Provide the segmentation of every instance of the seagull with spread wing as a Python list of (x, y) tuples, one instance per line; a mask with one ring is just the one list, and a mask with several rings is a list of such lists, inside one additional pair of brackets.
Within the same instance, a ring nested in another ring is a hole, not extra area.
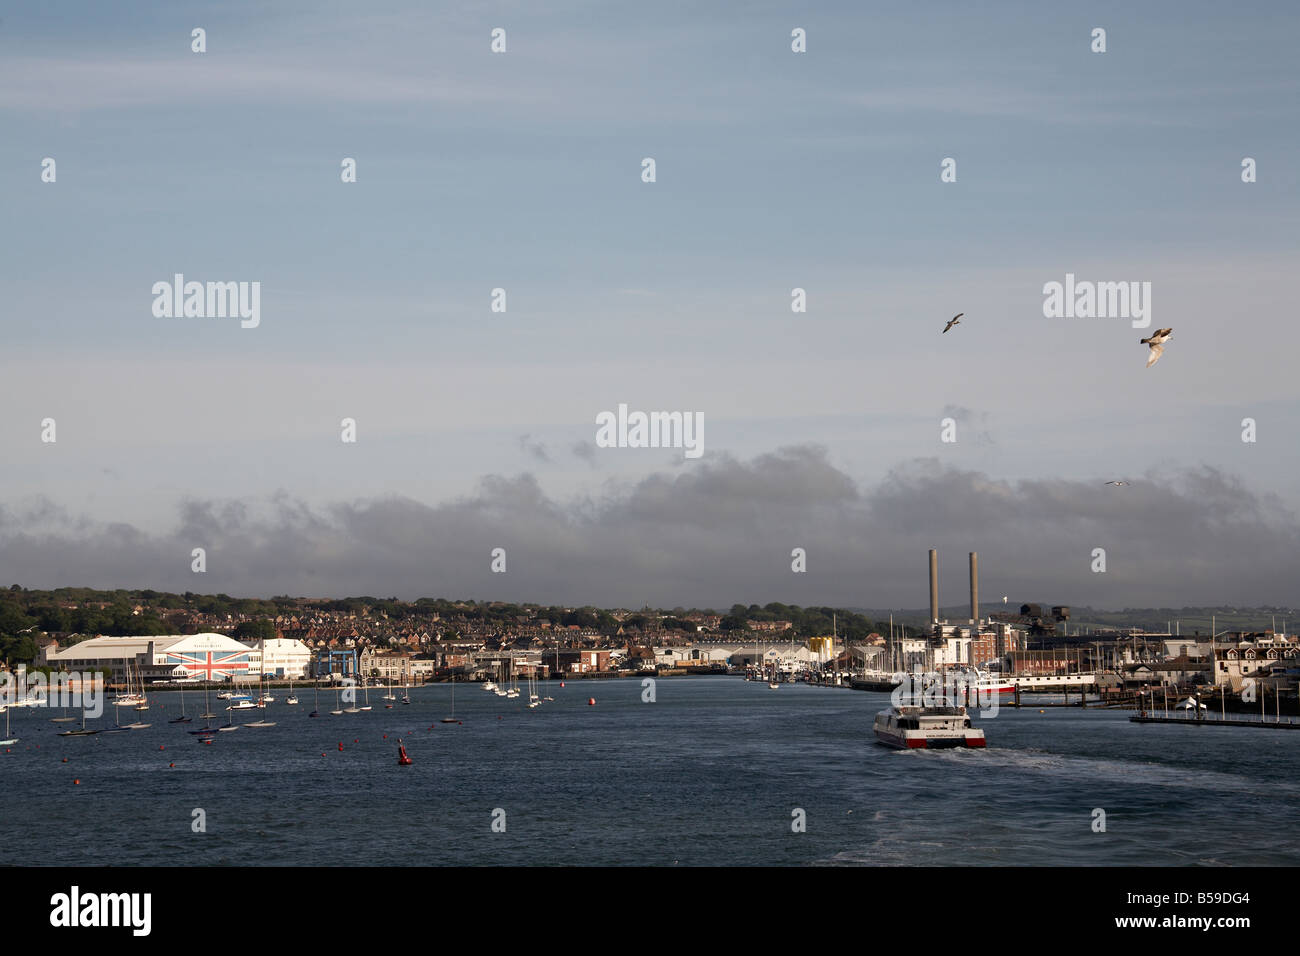
[(964, 313), (959, 313), (950, 320), (948, 322), (943, 331), (945, 333), (960, 322), (958, 321)]
[(1150, 367), (1156, 363), (1162, 355), (1164, 343), (1168, 340), (1172, 332), (1172, 328), (1163, 328), (1157, 330), (1151, 337), (1140, 339), (1140, 344), (1149, 344), (1150, 352), (1146, 367)]
[(1130, 483), (1128, 481), (1120, 480), (1113, 480), (1105, 483), (1107, 485), (1126, 486)]

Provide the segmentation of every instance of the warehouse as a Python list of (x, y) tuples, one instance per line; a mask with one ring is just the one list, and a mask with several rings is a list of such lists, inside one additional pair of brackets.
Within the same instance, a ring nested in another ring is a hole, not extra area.
[(261, 651), (221, 634), (204, 633), (195, 635), (100, 637), (91, 638), (63, 649), (50, 645), (43, 653), (42, 664), (68, 671), (105, 670), (113, 681), (124, 681), (129, 670), (146, 681), (195, 677), (205, 680), (225, 680), (238, 676), (254, 679), (261, 674)]

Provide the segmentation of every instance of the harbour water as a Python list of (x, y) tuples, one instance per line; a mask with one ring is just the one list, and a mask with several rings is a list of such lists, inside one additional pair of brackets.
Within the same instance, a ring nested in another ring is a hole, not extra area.
[[(1251, 729), (1132, 724), (1126, 712), (1003, 707), (992, 719), (973, 714), (989, 740), (985, 751), (899, 752), (875, 744), (870, 723), (888, 695), (791, 684), (777, 689), (732, 677), (659, 678), (653, 703), (644, 702), (641, 680), (551, 682), (539, 692), (557, 698), (534, 710), (471, 685), (455, 686), (456, 725), (438, 722), (450, 712), (450, 684), (414, 689), (411, 705), (387, 710), (372, 689), (369, 712), (330, 717), (334, 694), (321, 695), (322, 717), (310, 719), (314, 692), (300, 688), (301, 706), (288, 707), (281, 692), (264, 717), (277, 725), (220, 734), (207, 746), (185, 732), (203, 724), (168, 724), (178, 712), (178, 694), (150, 692), (151, 710), (122, 718), (151, 722), (150, 728), (121, 734), (60, 738), (51, 710), (11, 710), (11, 734), (21, 741), (0, 755), (0, 816), (10, 837), (0, 847), (0, 863), (92, 865), (923, 865), (982, 864), (1300, 865), (1300, 733)], [(396, 765), (399, 737), (415, 763)], [(804, 811), (807, 832), (793, 832), (796, 809)], [(195, 809), (202, 809), (207, 832), (194, 832)], [(1105, 812), (1105, 832), (1094, 832), (1097, 808)], [(195, 713), (203, 701), (187, 693), (187, 711)], [(91, 728), (114, 723), (111, 707)]]

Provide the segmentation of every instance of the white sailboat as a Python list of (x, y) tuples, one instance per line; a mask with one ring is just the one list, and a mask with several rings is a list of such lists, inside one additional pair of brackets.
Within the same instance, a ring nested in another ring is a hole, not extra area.
[(529, 701), (527, 706), (531, 709), (540, 706), (541, 701), (536, 691), (536, 677), (535, 673), (530, 674), (528, 682), (529, 692)]
[(6, 720), (5, 739), (0, 740), (0, 746), (10, 746), (19, 742), (19, 738), (10, 738), (10, 718), (9, 707), (4, 708)]
[(331, 715), (342, 715), (344, 712), (341, 706), (339, 695), (339, 688), (337, 684), (335, 685), (336, 697), (336, 709), (330, 711)]
[(263, 712), (258, 720), (247, 723), (246, 726), (253, 727), (260, 727), (275, 726), (276, 722), (265, 720), (265, 705), (273, 700), (269, 695), (262, 693), (263, 688), (262, 684), (263, 678), (259, 676), (259, 707)]
[(441, 723), (457, 723), (458, 721), (454, 713), (454, 701), (455, 679), (454, 671), (451, 676), (451, 710), (450, 715), (441, 719)]
[(144, 711), (149, 709), (145, 688), (142, 671), (137, 664), (136, 674), (139, 687), (139, 693), (140, 701), (133, 707), (137, 711)]

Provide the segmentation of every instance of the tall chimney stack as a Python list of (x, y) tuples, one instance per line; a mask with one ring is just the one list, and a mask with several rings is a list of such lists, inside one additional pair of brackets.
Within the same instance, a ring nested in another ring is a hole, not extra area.
[(931, 624), (937, 624), (939, 615), (938, 592), (938, 567), (937, 550), (930, 548), (929, 555), (930, 614)]
[(976, 552), (969, 552), (970, 591), (971, 623), (973, 628), (978, 628), (979, 622), (978, 577), (978, 560)]

